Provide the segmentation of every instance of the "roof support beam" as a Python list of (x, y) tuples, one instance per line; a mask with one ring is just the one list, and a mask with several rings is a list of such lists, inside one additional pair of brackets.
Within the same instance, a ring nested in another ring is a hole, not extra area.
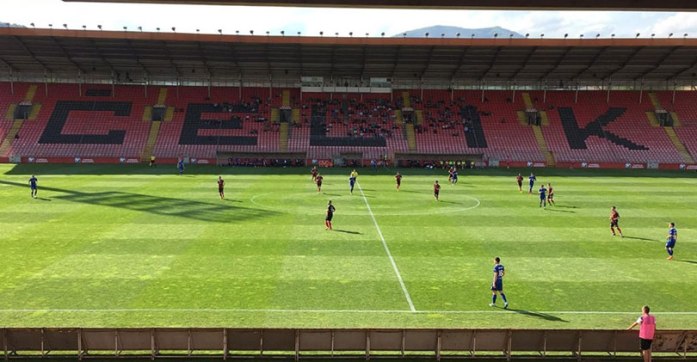
[(63, 54), (69, 62), (75, 66), (78, 70), (80, 72), (83, 74), (86, 73), (84, 69), (77, 63), (75, 62), (65, 48), (55, 36), (51, 38), (61, 50)]
[(584, 73), (589, 70), (596, 64), (598, 60), (602, 55), (609, 47), (605, 46), (607, 47), (602, 47), (595, 56), (594, 56), (592, 61), (583, 69), (577, 73), (570, 79), (575, 80), (576, 80)]
[(546, 79), (549, 75), (556, 71), (561, 64), (563, 63), (566, 58), (568, 54), (573, 48), (574, 47), (567, 47), (563, 53), (555, 63), (553, 67), (551, 68), (540, 77), (539, 76), (538, 80), (542, 80)]
[(23, 49), (24, 50), (28, 53), (33, 60), (40, 65), (41, 65), (45, 72), (52, 72), (51, 68), (50, 68), (45, 64), (38, 59), (32, 51), (28, 48), (24, 42), (21, 37), (16, 36), (13, 38), (17, 40), (17, 41)]
[[(132, 42), (130, 39), (126, 39), (128, 46), (129, 50), (130, 50), (132, 55), (136, 62), (140, 67), (146, 75), (150, 75), (150, 73), (146, 67), (140, 62), (140, 54), (136, 53), (132, 44)], [(166, 42), (165, 44), (164, 42), (165, 46), (166, 48)], [(171, 60), (171, 55), (170, 58)]]
[(527, 66), (530, 60), (537, 49), (537, 47), (533, 47), (529, 53), (527, 55), (524, 61), (522, 66), (516, 71), (510, 79), (515, 80), (522, 70), (524, 70)]
[(203, 49), (201, 45), (201, 42), (197, 42), (198, 55), (207, 72), (209, 76), (213, 75), (211, 68), (208, 63), (205, 56)]
[(4, 64), (7, 67), (13, 72), (18, 72), (18, 69), (15, 67), (10, 63), (6, 60), (1, 57), (0, 58), (0, 63)]
[(391, 78), (394, 79), (398, 65), (399, 59), (400, 59), (400, 55), (402, 48), (401, 46), (397, 46), (393, 63), (393, 68), (391, 74)]
[(636, 50), (631, 53), (619, 67), (609, 73), (605, 78), (609, 78), (610, 79), (616, 74), (625, 68), (631, 61), (644, 47), (638, 47)]
[(112, 77), (115, 73), (116, 75), (116, 70), (112, 64), (105, 58), (98, 44), (94, 39), (90, 39), (93, 47), (97, 53), (97, 54), (104, 64), (106, 64), (111, 71), (112, 73)]
[(460, 71), (461, 71), (464, 66), (464, 63), (468, 53), (471, 48), (472, 47), (464, 47), (457, 66), (453, 71), (450, 76), (451, 81)]
[(637, 77), (633, 79), (635, 80), (642, 79), (647, 75), (659, 68), (669, 57), (673, 55), (676, 50), (680, 49), (680, 47), (676, 46), (676, 48), (675, 46), (656, 62), (652, 68), (647, 70)]
[(363, 78), (365, 74), (365, 70), (367, 66), (367, 47), (368, 46), (364, 45), (362, 55), (363, 53), (363, 61), (361, 71), (361, 78)]
[(436, 47), (435, 46), (431, 46), (429, 51), (427, 60), (421, 72), (420, 73), (420, 79), (424, 79), (423, 78), (426, 72), (430, 67), (433, 58), (433, 54), (434, 52)]
[(501, 46), (500, 46), (496, 48), (496, 49), (488, 68), (484, 71), (480, 78), (481, 79), (485, 79), (488, 75), (495, 65), (498, 59), (499, 54), (502, 48)]
[(697, 57), (690, 65), (679, 70), (672, 75), (668, 78), (666, 78), (671, 80), (676, 78), (689, 71), (690, 70), (695, 68), (696, 66), (697, 68)]

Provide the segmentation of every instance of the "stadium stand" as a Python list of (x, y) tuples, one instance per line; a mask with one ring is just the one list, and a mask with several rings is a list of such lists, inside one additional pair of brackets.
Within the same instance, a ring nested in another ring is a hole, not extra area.
[[(683, 159), (678, 152), (664, 131), (651, 125), (645, 112), (653, 110), (647, 101), (639, 104), (639, 92), (612, 92), (609, 104), (606, 92), (579, 92), (578, 101), (574, 103), (574, 92), (559, 92), (547, 92), (545, 103), (539, 102), (539, 106), (548, 120), (548, 124), (542, 126), (543, 132), (557, 161), (627, 162), (682, 163)], [(539, 100), (543, 99), (542, 92), (532, 92), (533, 98)]]
[[(120, 157), (146, 159), (151, 155), (166, 159), (185, 157), (213, 159), (220, 152), (268, 153), (273, 152), (305, 153), (308, 159), (331, 159), (339, 157), (366, 160), (392, 159), (396, 153), (428, 155), (450, 154), (483, 155), (485, 160), (557, 163), (589, 162), (693, 164), (697, 150), (697, 110), (689, 93), (677, 93), (674, 103), (671, 92), (648, 93), (640, 104), (638, 92), (612, 92), (608, 103), (608, 92), (573, 92), (569, 91), (529, 92), (491, 91), (397, 90), (390, 94), (352, 93), (301, 93), (299, 88), (160, 87), (51, 84), (46, 85), (14, 84), (14, 94), (6, 83), (0, 85), (0, 110), (5, 116), (0, 126), (0, 156), (43, 157)], [(661, 126), (658, 118), (670, 125)]]
[[(94, 92), (80, 95), (78, 85), (70, 84), (55, 84), (47, 85), (37, 92), (34, 85), (23, 85), (16, 85), (15, 94), (22, 94), (22, 89), (27, 89), (26, 102), (31, 93), (31, 104), (39, 104), (42, 110), (34, 117), (28, 117), (18, 130), (16, 138), (9, 149), (1, 151), (15, 155), (51, 157), (110, 157), (138, 155), (145, 143), (147, 124), (133, 121), (137, 115), (142, 115), (145, 105), (154, 103), (153, 97), (145, 97), (143, 87), (119, 87), (115, 94)], [(94, 89), (110, 90), (99, 86), (86, 86), (87, 90)]]

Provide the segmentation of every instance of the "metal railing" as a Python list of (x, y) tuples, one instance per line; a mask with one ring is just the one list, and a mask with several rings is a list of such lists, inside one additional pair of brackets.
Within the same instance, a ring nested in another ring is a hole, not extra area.
[[(136, 328), (121, 329), (67, 328), (6, 328), (0, 330), (5, 360), (21, 357), (102, 357), (106, 358), (143, 356), (153, 358), (177, 356), (186, 357), (226, 358), (249, 356), (283, 356), (297, 360), (303, 357), (334, 356), (361, 358), (410, 356), (437, 359), (450, 356), (512, 358), (519, 356), (536, 357), (563, 356), (581, 359), (585, 357), (609, 357), (640, 351), (637, 331), (599, 330), (529, 330), (507, 329), (243, 329), (221, 328)], [(665, 330), (656, 332), (653, 347), (654, 352), (675, 358), (697, 357), (697, 330)]]

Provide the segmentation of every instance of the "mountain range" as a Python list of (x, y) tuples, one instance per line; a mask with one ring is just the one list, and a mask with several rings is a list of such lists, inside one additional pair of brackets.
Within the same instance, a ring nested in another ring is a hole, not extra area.
[(393, 37), (401, 37), (416, 38), (425, 37), (436, 38), (440, 37), (449, 38), (458, 38), (456, 37), (468, 38), (472, 37), (477, 38), (492, 38), (496, 37), (503, 38), (513, 37), (514, 38), (523, 38), (524, 36), (514, 31), (500, 27), (478, 28), (467, 28), (437, 25), (428, 27), (410, 30), (393, 35)]

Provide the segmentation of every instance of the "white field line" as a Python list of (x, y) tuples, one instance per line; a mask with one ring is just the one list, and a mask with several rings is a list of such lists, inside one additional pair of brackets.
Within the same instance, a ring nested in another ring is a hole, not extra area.
[(365, 195), (359, 182), (355, 181), (358, 187), (367, 208), (381, 240), (383, 246), (393, 268), (398, 280), (404, 295), (408, 303), (411, 312), (416, 312), (413, 302), (407, 289), (394, 259), (387, 244), (370, 206), (368, 201)]
[[(213, 308), (131, 308), (81, 309), (43, 308), (32, 309), (23, 308), (19, 309), (0, 309), (0, 313), (35, 313), (39, 312), (48, 313), (135, 313), (139, 312), (152, 313), (190, 313), (194, 312), (205, 313), (278, 313), (282, 314), (303, 313), (351, 314), (417, 314), (421, 315), (434, 314), (463, 315), (504, 313), (519, 314), (524, 315), (528, 314), (573, 315), (638, 315), (636, 311), (629, 312), (617, 311), (533, 311), (505, 310), (498, 308), (486, 310), (422, 310), (418, 311), (404, 310), (382, 310), (318, 309), (259, 309)], [(690, 316), (697, 315), (697, 312), (654, 312), (658, 315), (681, 315)]]

